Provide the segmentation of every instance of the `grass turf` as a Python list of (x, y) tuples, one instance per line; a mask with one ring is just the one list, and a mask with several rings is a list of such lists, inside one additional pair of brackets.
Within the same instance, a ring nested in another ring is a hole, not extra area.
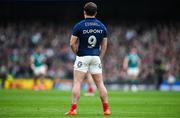
[(82, 93), (78, 106), (78, 115), (74, 116), (65, 116), (64, 113), (68, 110), (70, 106), (71, 96), (71, 92), (64, 92), (55, 90), (45, 91), (39, 91), (17, 90), (0, 90), (0, 118), (9, 118), (7, 117), (16, 118), (27, 118), (25, 117), (31, 118), (35, 117), (42, 118), (65, 118), (69, 117), (82, 118), (86, 117), (87, 118), (102, 118), (106, 117), (111, 118), (131, 118), (129, 117), (138, 118), (166, 118), (164, 117), (172, 118), (177, 117), (175, 118), (180, 118), (180, 92), (162, 92), (150, 91), (133, 93), (131, 92), (113, 91), (109, 91), (109, 98), (110, 106), (112, 114), (111, 116), (103, 116), (102, 113), (101, 103), (97, 93), (95, 97), (85, 97)]

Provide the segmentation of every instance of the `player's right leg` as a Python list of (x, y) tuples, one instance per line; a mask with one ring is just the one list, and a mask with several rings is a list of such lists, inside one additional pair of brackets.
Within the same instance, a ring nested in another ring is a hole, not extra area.
[(108, 115), (112, 114), (110, 112), (108, 101), (108, 98), (107, 91), (103, 82), (102, 70), (101, 61), (99, 57), (98, 56), (94, 56), (93, 58), (92, 56), (92, 60), (89, 71), (90, 72), (95, 83), (99, 92), (102, 103), (104, 115)]
[(86, 74), (85, 72), (80, 72), (82, 71), (75, 70), (74, 73), (74, 78), (72, 92), (72, 102), (70, 110), (65, 114), (68, 115), (75, 115), (78, 113), (76, 111), (77, 107), (77, 103), (79, 99), (80, 95), (80, 89), (82, 80), (85, 78)]
[(99, 74), (92, 74), (92, 76), (97, 87), (99, 92), (102, 103), (104, 115), (110, 115), (111, 113), (109, 107), (108, 101), (107, 88), (106, 90), (105, 86), (103, 82), (103, 78), (101, 73)]

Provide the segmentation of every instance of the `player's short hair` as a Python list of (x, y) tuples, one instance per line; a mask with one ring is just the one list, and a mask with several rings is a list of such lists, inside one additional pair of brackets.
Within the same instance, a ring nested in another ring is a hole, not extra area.
[(86, 14), (91, 16), (95, 15), (95, 14), (97, 11), (97, 5), (96, 4), (92, 2), (87, 2), (89, 3), (86, 3), (84, 7), (84, 12), (85, 10)]

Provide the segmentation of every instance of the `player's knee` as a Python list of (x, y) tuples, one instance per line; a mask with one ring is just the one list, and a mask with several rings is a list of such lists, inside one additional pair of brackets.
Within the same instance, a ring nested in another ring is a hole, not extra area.
[(80, 93), (78, 90), (74, 89), (72, 91), (73, 96), (78, 97)]
[(73, 89), (72, 90), (72, 94), (76, 96), (77, 95), (80, 93), (80, 87), (78, 85), (74, 85)]
[(107, 96), (107, 90), (105, 88), (104, 92), (104, 96)]

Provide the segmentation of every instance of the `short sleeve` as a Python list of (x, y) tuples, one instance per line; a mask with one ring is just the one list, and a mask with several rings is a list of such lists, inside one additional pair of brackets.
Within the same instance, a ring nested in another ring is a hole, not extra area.
[(107, 36), (107, 29), (104, 25), (104, 29), (103, 38), (106, 38)]
[(79, 34), (79, 30), (80, 28), (79, 24), (76, 24), (73, 28), (72, 35), (77, 36), (78, 38)]

